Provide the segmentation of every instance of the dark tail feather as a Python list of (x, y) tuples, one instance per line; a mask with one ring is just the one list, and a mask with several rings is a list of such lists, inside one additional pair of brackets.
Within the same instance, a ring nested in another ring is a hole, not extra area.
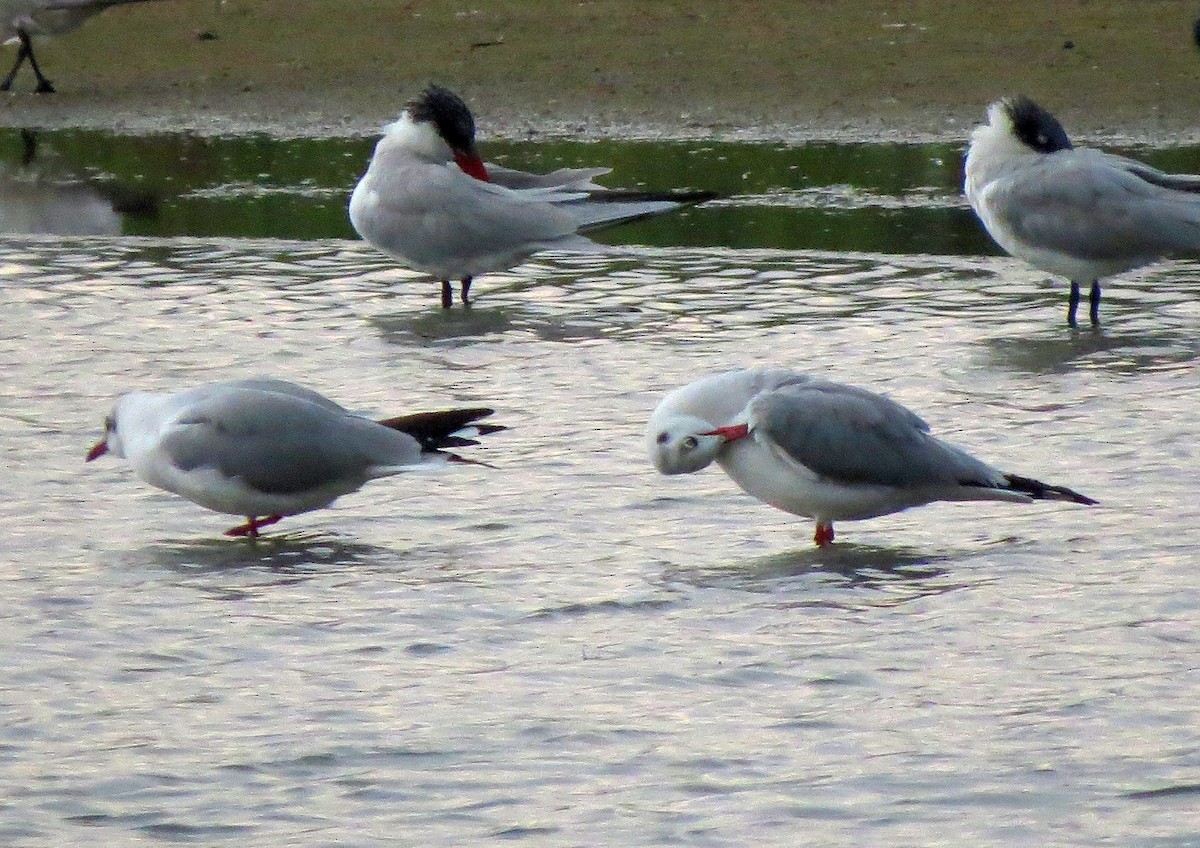
[(1068, 488), (1046, 484), (1034, 479), (1010, 474), (1006, 474), (1005, 478), (1010, 488), (1026, 494), (1035, 499), (1042, 499), (1066, 501), (1087, 505), (1097, 505), (1097, 501)]
[(102, 9), (114, 6), (143, 2), (147, 2), (151, 0), (50, 0), (43, 8), (51, 11), (60, 10), (67, 10), (85, 8), (98, 8)]
[[(448, 448), (464, 447), (480, 444), (474, 436), (481, 436), (508, 429), (501, 425), (473, 423), (493, 414), (494, 410), (487, 408), (465, 408), (458, 409), (419, 413), (382, 420), (378, 423), (411, 436), (418, 441), (425, 452), (435, 452)], [(463, 434), (459, 432), (466, 428), (474, 429), (474, 433)]]
[(694, 205), (717, 199), (722, 196), (717, 192), (705, 190), (688, 190), (684, 189), (658, 192), (652, 191), (612, 189), (601, 191), (593, 191), (588, 195), (588, 199), (593, 202), (631, 202), (654, 201), (669, 201), (684, 205)]

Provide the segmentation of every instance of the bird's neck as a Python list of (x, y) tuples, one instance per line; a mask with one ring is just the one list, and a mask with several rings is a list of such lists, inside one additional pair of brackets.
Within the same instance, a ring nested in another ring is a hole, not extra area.
[(398, 120), (386, 127), (385, 134), (378, 143), (374, 158), (386, 167), (390, 158), (399, 157), (413, 158), (435, 164), (446, 164), (454, 161), (453, 152), (429, 122), (414, 122), (406, 111)]

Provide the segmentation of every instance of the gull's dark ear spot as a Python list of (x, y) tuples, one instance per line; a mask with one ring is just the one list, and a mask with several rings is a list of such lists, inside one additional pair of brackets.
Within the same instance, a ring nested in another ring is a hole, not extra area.
[(661, 445), (668, 442), (670, 437), (668, 432), (661, 432), (657, 437), (656, 442)]
[(1063, 127), (1051, 114), (1041, 108), (1028, 97), (1022, 95), (1003, 100), (1004, 109), (1012, 122), (1014, 132), (1021, 141), (1034, 150), (1041, 153), (1051, 153), (1072, 148), (1072, 144)]

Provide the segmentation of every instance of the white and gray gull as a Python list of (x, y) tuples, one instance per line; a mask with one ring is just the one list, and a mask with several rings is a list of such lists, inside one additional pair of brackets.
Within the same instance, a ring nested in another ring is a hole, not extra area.
[(353, 226), (363, 239), (408, 267), (442, 281), (442, 307), (452, 306), (451, 280), (461, 280), (461, 302), (468, 304), (471, 281), (477, 275), (509, 269), (540, 250), (595, 251), (603, 248), (579, 233), (621, 222), (663, 213), (684, 204), (713, 199), (712, 192), (678, 192), (660, 193), (611, 190), (592, 182), (611, 168), (563, 168), (547, 174), (533, 174), (483, 162), (476, 148), (474, 117), (461, 98), (445, 88), (432, 85), (410, 103), (399, 119), (386, 127), (366, 171), (352, 193), (348, 211)]
[(378, 421), (353, 413), (316, 392), (282, 380), (257, 378), (209, 384), (174, 394), (129, 393), (120, 398), (105, 422), (105, 434), (85, 456), (89, 462), (107, 453), (126, 458), (141, 479), (216, 512), (245, 516), (248, 522), (228, 530), (227, 535), (256, 537), (260, 529), (287, 516), (323, 508), (339, 497), (355, 491), (370, 480), (453, 461), (468, 462), (449, 449), (477, 445), (477, 437), (502, 430), (503, 426), (477, 423), (493, 413), (488, 408), (465, 408), (412, 414)]
[(1090, 282), (1090, 317), (1093, 325), (1099, 325), (1100, 279), (1164, 259), (1200, 256), (1200, 175), (1169, 175), (1139, 161), (1094, 149), (1074, 147), (1060, 123), (1026, 96), (1015, 96), (989, 105), (988, 122), (973, 129), (965, 162), (965, 195), (990, 235), (1007, 252), (1041, 270), (1069, 278), (1071, 285), (1067, 322), (1075, 327), (1081, 282)]
[(908, 409), (881, 394), (776, 368), (752, 368), (711, 375), (667, 394), (652, 414), (647, 429), (648, 456), (659, 472), (669, 475), (693, 473), (715, 462), (747, 493), (786, 512), (816, 519), (815, 541), (820, 547), (834, 540), (833, 522), (872, 518), (937, 501), (1005, 501), (1022, 503), (1046, 499), (1093, 505), (1097, 502), (1072, 490), (1001, 471), (932, 435), (928, 424)]
[(0, 36), (8, 43), (19, 42), (17, 58), (10, 71), (0, 83), (0, 91), (9, 91), (22, 63), (28, 61), (37, 79), (36, 93), (52, 93), (56, 90), (42, 72), (33, 53), (32, 37), (57, 36), (73, 31), (93, 16), (111, 7), (133, 3), (148, 2), (152, 0), (0, 0)]

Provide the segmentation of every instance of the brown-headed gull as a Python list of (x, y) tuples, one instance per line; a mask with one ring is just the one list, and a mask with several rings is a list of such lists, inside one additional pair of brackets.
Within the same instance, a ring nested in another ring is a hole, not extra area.
[(990, 104), (987, 123), (973, 129), (965, 162), (965, 195), (989, 234), (1003, 250), (1043, 271), (1067, 277), (1071, 282), (1067, 323), (1075, 327), (1081, 282), (1090, 282), (1090, 317), (1092, 325), (1099, 325), (1100, 279), (1164, 259), (1200, 255), (1200, 175), (1177, 175), (1165, 173), (1138, 161), (1093, 149), (1074, 147), (1060, 123), (1026, 96), (1016, 96)]
[(926, 423), (909, 410), (881, 394), (776, 368), (751, 368), (709, 376), (669, 393), (652, 413), (647, 429), (648, 456), (661, 474), (697, 473), (715, 460), (744, 491), (786, 512), (816, 519), (816, 545), (833, 542), (833, 522), (871, 518), (938, 501), (996, 500), (1023, 503), (1046, 498), (1090, 505), (1097, 502), (1070, 489), (1003, 472), (932, 436)]
[(596, 251), (602, 247), (578, 233), (602, 226), (665, 212), (682, 204), (712, 199), (712, 192), (657, 194), (608, 190), (591, 181), (608, 172), (608, 168), (561, 169), (547, 174), (531, 174), (482, 162), (476, 149), (474, 117), (460, 97), (443, 87), (431, 86), (409, 104), (398, 120), (386, 127), (364, 176), (355, 187), (349, 205), (350, 221), (363, 240), (410, 268), (431, 275), (442, 282), (442, 307), (452, 305), (451, 280), (461, 280), (461, 300), (466, 305), (473, 276), (508, 269), (539, 250)]
[(0, 0), (0, 36), (8, 43), (19, 42), (18, 56), (10, 71), (0, 84), (0, 91), (9, 91), (22, 63), (28, 61), (37, 78), (36, 93), (52, 93), (56, 90), (42, 72), (34, 56), (32, 45), (32, 37), (62, 35), (75, 29), (91, 17), (113, 6), (151, 1), (147, 0)]
[(286, 381), (260, 378), (210, 384), (174, 394), (129, 393), (120, 398), (105, 422), (105, 434), (85, 456), (89, 462), (108, 452), (128, 459), (135, 472), (147, 482), (217, 512), (246, 516), (247, 522), (229, 530), (226, 535), (257, 537), (259, 529), (288, 516), (325, 507), (340, 496), (356, 491), (369, 480), (451, 461), (468, 462), (447, 450), (478, 444), (477, 437), (505, 429), (498, 425), (475, 423), (494, 412), (486, 408), (467, 408), (414, 414), (377, 421), (352, 413), (318, 393)]

